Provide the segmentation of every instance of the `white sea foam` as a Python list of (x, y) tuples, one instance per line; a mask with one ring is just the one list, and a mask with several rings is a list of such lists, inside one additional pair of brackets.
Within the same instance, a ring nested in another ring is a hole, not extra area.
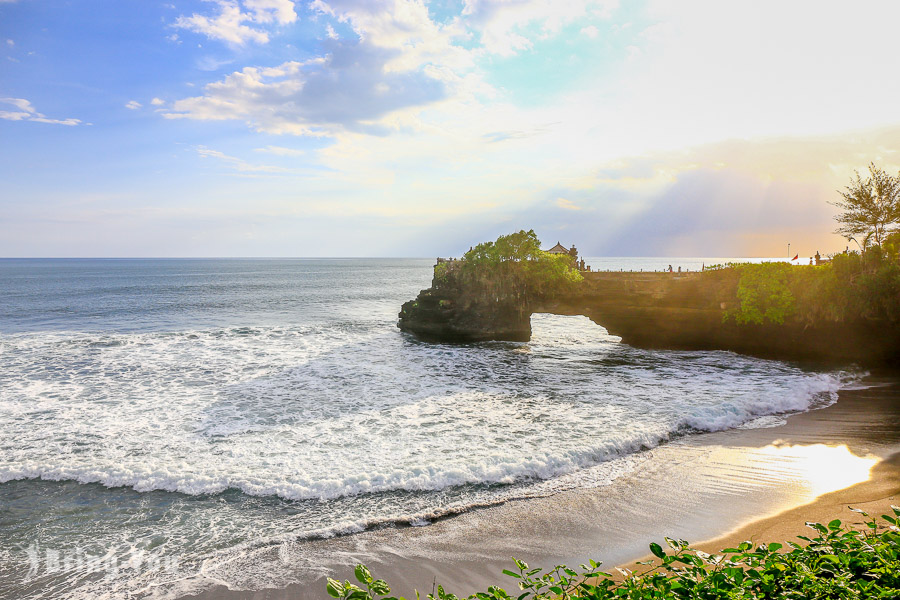
[[(597, 326), (563, 320), (561, 332), (543, 333), (538, 318), (531, 355), (510, 357), (504, 347), (469, 352), (443, 347), (418, 347), (414, 356), (393, 354), (404, 350), (383, 334), (368, 337), (336, 331), (235, 330), (170, 334), (9, 336), (1, 342), (7, 361), (0, 397), (4, 441), (0, 442), (0, 481), (35, 478), (210, 495), (234, 488), (253, 496), (277, 496), (288, 499), (323, 499), (396, 490), (427, 491), (469, 484), (511, 483), (525, 479), (550, 479), (658, 444), (687, 429), (713, 431), (736, 427), (760, 416), (799, 411), (833, 400), (842, 383), (842, 374), (805, 373), (783, 365), (715, 352), (681, 361), (676, 353), (647, 353), (627, 368), (605, 369), (584, 362), (584, 347), (602, 357), (614, 344)], [(576, 359), (553, 364), (559, 348), (577, 349)], [(579, 327), (591, 334), (571, 343)], [(387, 348), (373, 356), (371, 348)]]

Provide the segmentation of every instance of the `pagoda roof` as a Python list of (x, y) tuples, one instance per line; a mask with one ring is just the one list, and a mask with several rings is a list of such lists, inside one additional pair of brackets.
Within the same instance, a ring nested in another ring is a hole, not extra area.
[(552, 253), (563, 253), (568, 254), (569, 250), (560, 244), (562, 243), (557, 242), (557, 244), (553, 247), (546, 251)]

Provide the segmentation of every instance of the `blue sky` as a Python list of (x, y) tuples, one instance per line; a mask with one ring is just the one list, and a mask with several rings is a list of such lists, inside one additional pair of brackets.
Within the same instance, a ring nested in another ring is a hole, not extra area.
[(900, 166), (900, 85), (893, 76), (898, 2), (733, 1), (499, 0), (210, 0), (161, 2), (0, 0), (0, 256), (425, 256), (458, 254), (474, 243), (520, 228), (535, 228), (546, 244), (575, 242), (587, 255), (647, 255), (776, 256), (790, 243), (803, 255), (842, 249), (845, 243), (831, 232), (835, 192), (871, 160), (894, 171)]

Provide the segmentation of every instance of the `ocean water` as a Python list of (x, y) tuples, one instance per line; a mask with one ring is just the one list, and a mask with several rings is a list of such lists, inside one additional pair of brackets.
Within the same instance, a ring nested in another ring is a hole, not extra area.
[[(174, 597), (218, 583), (242, 590), (287, 585), (297, 575), (273, 561), (253, 563), (254, 551), (295, 548), (306, 540), (356, 533), (374, 527), (426, 526), (436, 518), (510, 500), (604, 485), (641, 467), (643, 452), (676, 437), (730, 428), (772, 426), (785, 414), (826, 405), (856, 376), (718, 352), (647, 351), (629, 347), (586, 318), (535, 314), (531, 342), (448, 345), (422, 343), (395, 328), (399, 305), (430, 284), (432, 259), (256, 260), (0, 260), (0, 598)], [(729, 259), (589, 259), (594, 268), (649, 270), (723, 262)]]

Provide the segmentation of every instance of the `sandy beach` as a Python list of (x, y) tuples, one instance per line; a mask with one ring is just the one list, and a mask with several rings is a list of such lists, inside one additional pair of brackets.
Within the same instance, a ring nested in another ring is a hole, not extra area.
[(324, 598), (324, 577), (351, 578), (353, 565), (361, 561), (393, 586), (393, 593), (409, 597), (415, 588), (429, 592), (435, 580), (456, 594), (469, 594), (489, 584), (513, 585), (501, 572), (514, 556), (535, 565), (578, 564), (593, 558), (608, 566), (627, 565), (646, 556), (648, 544), (665, 536), (686, 539), (696, 547), (714, 551), (744, 540), (783, 541), (808, 532), (804, 521), (862, 520), (848, 505), (879, 515), (900, 502), (900, 387), (895, 376), (871, 376), (859, 387), (842, 391), (837, 402), (827, 408), (756, 423), (754, 428), (688, 436), (643, 453), (639, 464), (609, 485), (502, 504), (441, 520), (426, 527), (388, 528), (332, 539), (303, 542), (271, 559), (289, 564), (303, 583), (267, 590), (229, 590), (219, 585), (191, 598), (251, 599)]

